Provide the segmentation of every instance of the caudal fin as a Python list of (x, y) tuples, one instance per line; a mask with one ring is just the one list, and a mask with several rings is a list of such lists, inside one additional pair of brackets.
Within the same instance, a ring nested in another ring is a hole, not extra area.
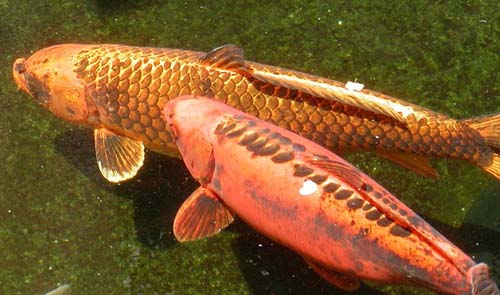
[(474, 129), (477, 130), (494, 152), (492, 159), (489, 165), (483, 167), (484, 170), (488, 172), (494, 176), (498, 179), (500, 179), (500, 114), (499, 113), (495, 114), (489, 115), (464, 120), (464, 122)]
[(500, 292), (497, 285), (491, 278), (489, 272), (488, 266), (484, 263), (480, 263), (468, 269), (467, 276), (468, 280), (471, 285), (472, 292), (470, 293), (473, 295), (500, 295)]
[(500, 150), (500, 113), (495, 114), (477, 117), (465, 120), (464, 122), (468, 124), (472, 128), (478, 131), (485, 140), (489, 146), (496, 150)]

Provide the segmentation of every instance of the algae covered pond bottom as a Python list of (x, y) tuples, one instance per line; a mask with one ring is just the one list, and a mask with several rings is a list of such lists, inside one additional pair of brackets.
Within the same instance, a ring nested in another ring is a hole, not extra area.
[[(43, 294), (67, 283), (70, 294), (304, 294), (345, 294), (318, 277), (296, 254), (266, 239), (238, 221), (215, 237), (196, 242), (180, 244), (172, 235), (172, 221), (181, 203), (197, 186), (180, 161), (148, 152), (145, 165), (136, 179), (117, 185), (107, 183), (98, 172), (91, 130), (60, 121), (16, 89), (12, 79), (12, 64), (16, 57), (26, 57), (36, 50), (59, 43), (116, 43), (207, 51), (223, 44), (233, 43), (243, 48), (248, 60), (290, 68), (342, 81), (358, 81), (375, 90), (404, 99), (460, 119), (500, 111), (498, 75), (498, 4), (494, 1), (439, 3), (387, 1), (295, 1), (268, 3), (225, 1), (210, 3), (175, 1), (81, 1), (59, 0), (48, 3), (44, 1), (0, 1), (0, 160), (0, 294)], [(441, 160), (432, 162), (442, 176), (436, 180), (425, 179), (369, 154), (352, 154), (346, 158), (378, 181), (471, 256), (490, 265), (498, 282), (500, 269), (500, 184), (481, 170), (462, 162)], [(356, 294), (430, 294), (425, 289), (365, 284)]]

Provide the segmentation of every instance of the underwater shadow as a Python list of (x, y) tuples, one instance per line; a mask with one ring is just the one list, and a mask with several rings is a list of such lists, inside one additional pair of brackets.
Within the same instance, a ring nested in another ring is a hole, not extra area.
[(101, 175), (96, 162), (93, 135), (92, 130), (83, 128), (68, 131), (56, 138), (55, 145), (57, 151), (63, 155), (66, 160), (98, 186), (123, 199), (132, 200), (134, 208), (134, 223), (138, 240), (147, 247), (156, 248), (165, 248), (173, 245), (177, 242), (173, 236), (172, 229), (174, 217), (181, 204), (198, 185), (191, 177), (181, 160), (151, 152), (146, 153), (144, 165), (133, 179), (117, 184), (110, 183)]

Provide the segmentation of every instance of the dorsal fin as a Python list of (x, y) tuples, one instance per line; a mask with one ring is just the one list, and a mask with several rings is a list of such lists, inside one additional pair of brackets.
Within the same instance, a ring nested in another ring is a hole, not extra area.
[(230, 211), (228, 210), (215, 193), (207, 188), (199, 187), (188, 198), (181, 206), (175, 217), (174, 224), (174, 234), (179, 241), (183, 242), (196, 240), (208, 237), (216, 234), (233, 222), (234, 218)]
[(97, 163), (102, 174), (109, 182), (120, 182), (131, 178), (135, 176), (138, 170), (142, 167), (144, 160), (144, 146), (142, 142), (134, 140), (130, 138), (118, 135), (104, 128), (98, 128), (94, 130), (95, 148)]
[(349, 185), (386, 216), (404, 228), (409, 230), (424, 240), (430, 245), (439, 253), (455, 264), (456, 267), (465, 273), (474, 262), (458, 248), (449, 241), (440, 233), (414, 212), (390, 193), (366, 175), (350, 164), (321, 157), (309, 157), (305, 156), (300, 157), (307, 163), (323, 170), (332, 176), (341, 180)]
[[(252, 77), (264, 82), (283, 87), (300, 91), (326, 100), (333, 101), (348, 105), (368, 111), (384, 115), (411, 128), (420, 118), (428, 116), (430, 111), (417, 106), (374, 91), (363, 89), (357, 86), (361, 84), (350, 82), (345, 84), (340, 82), (304, 73), (272, 66), (262, 65), (257, 63), (247, 62), (247, 67)], [(414, 115), (412, 119), (410, 115)]]
[(203, 55), (200, 59), (200, 63), (204, 65), (216, 68), (234, 71), (242, 73), (243, 72), (247, 72), (247, 70), (244, 59), (244, 54), (242, 49), (233, 44), (228, 44), (216, 48), (210, 51)]

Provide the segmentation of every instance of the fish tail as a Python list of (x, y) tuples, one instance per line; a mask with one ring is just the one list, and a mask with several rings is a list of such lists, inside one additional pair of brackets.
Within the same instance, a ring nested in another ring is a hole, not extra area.
[(469, 119), (462, 121), (470, 127), (476, 130), (482, 136), (486, 143), (493, 151), (491, 160), (490, 160), (489, 164), (482, 166), (483, 169), (498, 179), (500, 179), (500, 113), (477, 117)]
[(471, 285), (472, 293), (474, 295), (500, 295), (500, 292), (496, 284), (490, 276), (488, 266), (484, 263), (480, 263), (470, 268), (467, 272), (467, 278)]
[(472, 128), (479, 132), (482, 137), (483, 137), (487, 144), (495, 150), (500, 150), (500, 113), (496, 113), (498, 114), (494, 114), (483, 116), (477, 117), (465, 120), (463, 121), (467, 124)]

